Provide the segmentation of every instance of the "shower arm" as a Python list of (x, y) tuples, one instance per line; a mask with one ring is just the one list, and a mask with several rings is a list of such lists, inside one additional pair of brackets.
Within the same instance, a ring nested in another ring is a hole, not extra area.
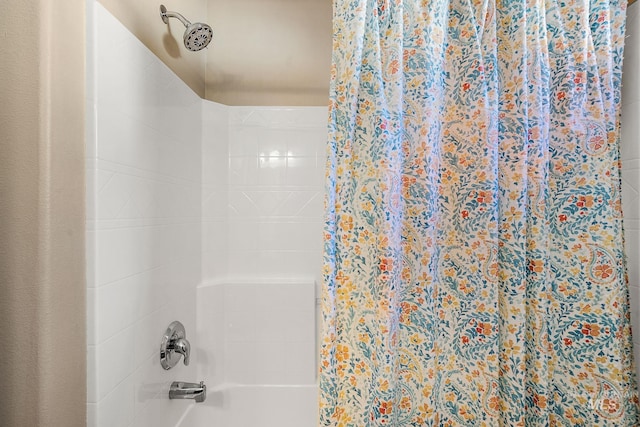
[(176, 18), (180, 20), (183, 24), (186, 28), (187, 27), (192, 24), (191, 23), (191, 22), (187, 20), (184, 16), (179, 13), (175, 12), (168, 12), (164, 6), (161, 6), (161, 15), (162, 19), (165, 24), (169, 24), (169, 18)]

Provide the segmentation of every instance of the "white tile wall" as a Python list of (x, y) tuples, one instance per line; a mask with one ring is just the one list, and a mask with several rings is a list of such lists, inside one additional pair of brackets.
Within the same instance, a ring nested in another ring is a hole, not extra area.
[(327, 109), (312, 107), (286, 108), (262, 107), (226, 107), (203, 100), (203, 279), (209, 284), (198, 289), (198, 335), (200, 358), (208, 361), (200, 365), (200, 375), (213, 387), (225, 384), (260, 385), (307, 385), (315, 383), (315, 283), (320, 279)]
[(312, 281), (307, 283), (257, 282), (250, 283), (221, 283), (198, 288), (199, 332), (198, 336), (200, 357), (208, 362), (201, 364), (200, 376), (213, 387), (236, 385), (258, 385), (262, 386), (279, 385), (314, 385), (316, 373), (315, 362), (315, 285)]
[(229, 162), (228, 151), (228, 125), (229, 107), (203, 100), (202, 117), (202, 217), (203, 224), (202, 273), (203, 280), (209, 282), (228, 275), (228, 251), (227, 244), (229, 232), (227, 218)]
[(231, 277), (256, 277), (260, 278), (295, 277), (318, 279), (321, 261), (322, 228), (327, 109), (319, 107), (284, 108), (268, 107), (230, 107), (228, 132), (229, 144), (228, 206), (229, 230), (227, 247), (229, 251), (227, 274)]
[(628, 8), (627, 15), (627, 36), (625, 46), (622, 95), (622, 125), (621, 132), (622, 136), (621, 147), (622, 169), (622, 196), (624, 216), (625, 236), (632, 316), (632, 323), (634, 335), (634, 350), (637, 371), (640, 379), (640, 196), (640, 94), (640, 6), (636, 3)]
[[(313, 384), (315, 380), (315, 288), (320, 269), (324, 164), (327, 108), (275, 108), (229, 107), (201, 100), (96, 1), (88, 0), (87, 178), (88, 425), (98, 427), (175, 425), (190, 402), (167, 400), (168, 387), (173, 380), (196, 381), (204, 378), (210, 386), (225, 383), (268, 384)], [(184, 323), (193, 344), (192, 365), (165, 371), (158, 365), (158, 344), (165, 327), (176, 318)], [(201, 282), (220, 283), (212, 286), (197, 287)], [(292, 284), (291, 278), (304, 279)]]
[(87, 202), (88, 360), (88, 425), (100, 427), (153, 426), (161, 419), (164, 425), (175, 425), (189, 403), (170, 404), (167, 398), (169, 384), (174, 380), (196, 381), (196, 353), (190, 367), (179, 366), (166, 372), (159, 365), (158, 348), (163, 332), (171, 321), (178, 319), (184, 323), (189, 334), (196, 335), (195, 290), (201, 279), (201, 207), (202, 101), (98, 3), (88, 0), (87, 5), (88, 18), (87, 159)]

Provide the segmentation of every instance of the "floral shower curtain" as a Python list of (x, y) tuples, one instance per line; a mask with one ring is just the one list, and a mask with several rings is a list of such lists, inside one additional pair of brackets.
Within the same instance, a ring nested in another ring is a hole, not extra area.
[(334, 0), (334, 36), (327, 185), (323, 301), (324, 330), (320, 358), (320, 426), (639, 426), (624, 259), (620, 200), (619, 131), (619, 100), (626, 0)]

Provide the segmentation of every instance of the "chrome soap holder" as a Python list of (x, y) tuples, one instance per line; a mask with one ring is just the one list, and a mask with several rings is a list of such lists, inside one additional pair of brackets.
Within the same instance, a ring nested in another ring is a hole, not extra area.
[(181, 357), (184, 357), (184, 364), (189, 365), (191, 347), (189, 342), (186, 338), (186, 332), (182, 323), (178, 321), (174, 321), (168, 327), (162, 339), (160, 350), (160, 359), (161, 365), (166, 371), (172, 368), (179, 362)]

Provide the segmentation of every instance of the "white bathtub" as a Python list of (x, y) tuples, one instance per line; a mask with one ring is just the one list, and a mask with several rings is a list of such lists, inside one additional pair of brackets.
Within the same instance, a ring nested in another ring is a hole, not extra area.
[(209, 391), (205, 402), (191, 405), (175, 427), (315, 427), (317, 423), (317, 389), (316, 385), (266, 386), (245, 386), (231, 385)]

